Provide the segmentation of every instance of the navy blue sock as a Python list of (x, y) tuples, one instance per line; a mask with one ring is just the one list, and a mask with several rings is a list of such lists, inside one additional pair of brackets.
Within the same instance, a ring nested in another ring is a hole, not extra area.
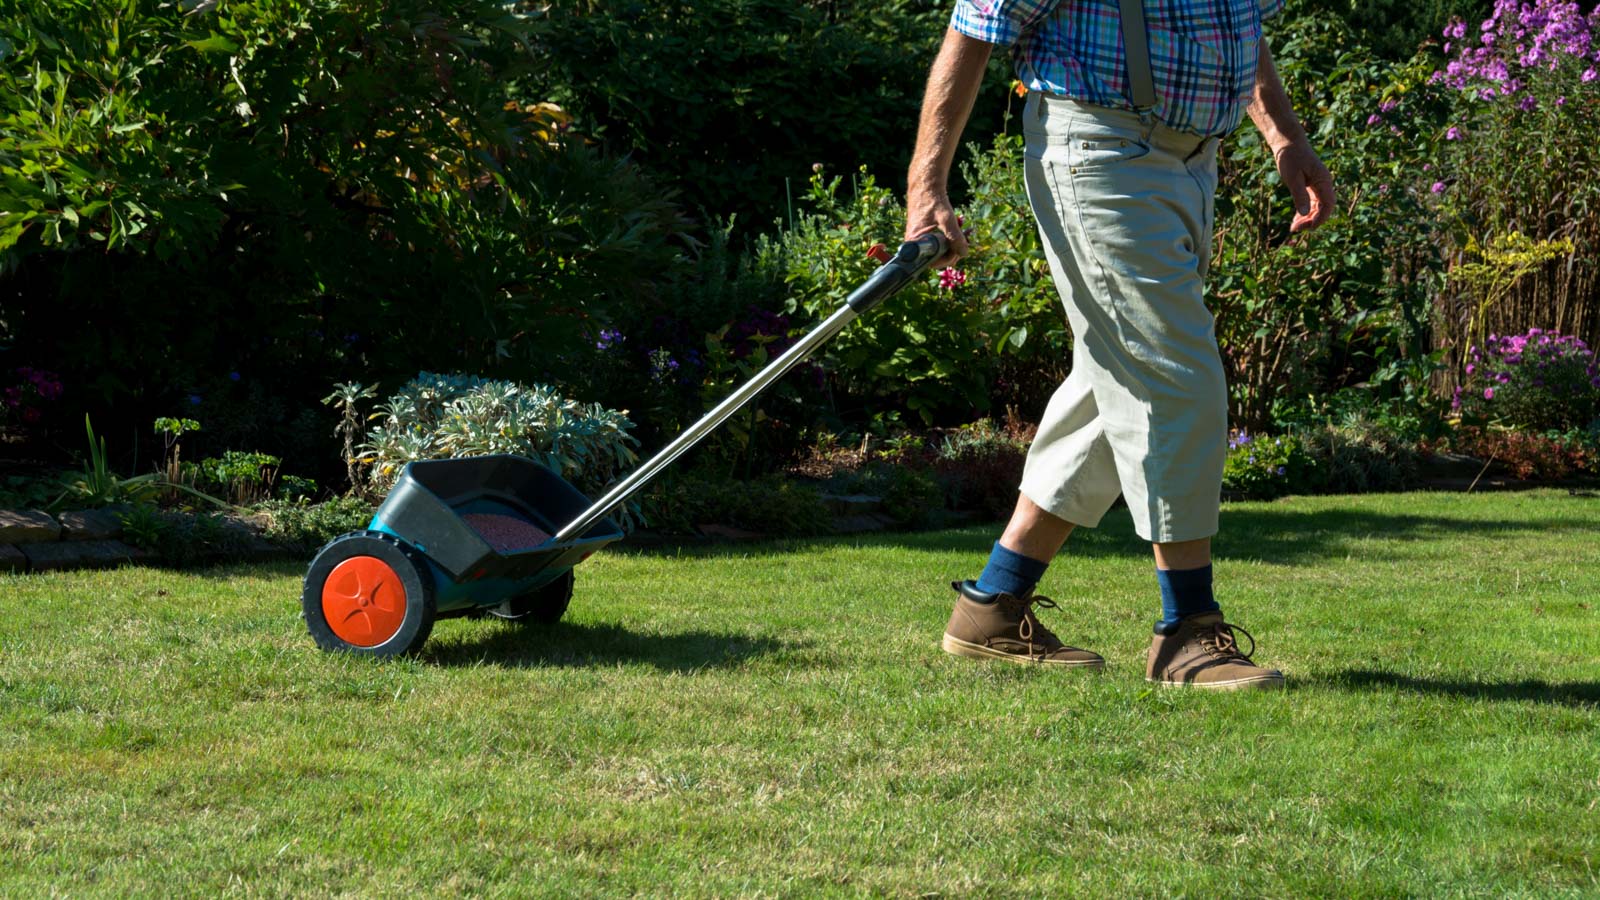
[(1161, 624), (1165, 626), (1173, 625), (1181, 618), (1194, 614), (1216, 611), (1221, 609), (1214, 598), (1212, 587), (1212, 566), (1208, 565), (1201, 568), (1185, 570), (1156, 570), (1162, 596), (1163, 618)]
[(1005, 593), (1020, 597), (1032, 591), (1047, 569), (1048, 563), (1012, 551), (995, 542), (989, 559), (976, 583), (977, 590), (986, 593)]

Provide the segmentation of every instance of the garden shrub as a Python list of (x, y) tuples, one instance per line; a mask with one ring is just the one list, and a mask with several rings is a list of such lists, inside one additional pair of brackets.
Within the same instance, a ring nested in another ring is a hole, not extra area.
[(1444, 261), (1437, 247), (1429, 184), (1436, 121), (1444, 121), (1443, 101), (1418, 97), (1432, 67), (1424, 56), (1397, 63), (1374, 55), (1340, 19), (1299, 6), (1269, 28), (1273, 56), (1283, 82), (1337, 188), (1340, 204), (1333, 218), (1311, 234), (1289, 236), (1292, 202), (1260, 137), (1247, 117), (1237, 134), (1221, 145), (1214, 245), (1208, 297), (1230, 389), (1230, 416), (1236, 425), (1254, 430), (1276, 429), (1289, 419), (1322, 413), (1317, 400), (1350, 385), (1365, 385), (1373, 399), (1397, 398), (1425, 405), (1439, 358), (1433, 346), (1428, 312)]
[[(1286, 18), (1301, 12), (1314, 10), (1338, 15), (1361, 42), (1382, 58), (1396, 60), (1408, 59), (1425, 40), (1436, 38), (1440, 30), (1453, 19), (1481, 17), (1491, 11), (1494, 0), (1361, 0), (1288, 0)], [(1271, 28), (1268, 37), (1279, 29)]]
[(198, 489), (219, 496), (237, 505), (255, 503), (273, 496), (281, 462), (280, 457), (257, 452), (226, 451), (221, 458), (212, 457), (203, 459), (197, 463), (184, 463), (182, 469), (183, 476)]
[[(716, 216), (737, 213), (744, 222), (762, 226), (789, 212), (788, 183), (798, 184), (815, 161), (839, 171), (852, 167), (870, 147), (875, 165), (898, 174), (905, 171), (913, 146), (923, 86), (950, 14), (948, 5), (905, 0), (869, 4), (767, 0), (636, 0), (605, 4), (589, 1), (546, 5), (536, 44), (540, 66), (529, 74), (527, 89), (572, 111), (579, 128), (598, 137), (614, 152), (629, 154), (677, 187), (687, 201)], [(975, 132), (994, 128), (997, 110), (975, 110)], [(1004, 84), (1006, 66), (998, 53), (989, 73), (990, 85)]]
[(545, 20), (493, 0), (440, 3), (429, 0), (233, 0), (212, 4), (64, 0), (46, 5), (8, 3), (0, 17), (0, 166), (15, 174), (0, 193), (0, 264), (9, 297), (0, 326), (1, 363), (56, 368), (75, 403), (105, 405), (108, 431), (120, 435), (155, 415), (186, 414), (206, 422), (209, 450), (254, 447), (298, 464), (329, 443), (314, 402), (331, 378), (403, 378), (425, 364), (583, 382), (561, 357), (597, 316), (648, 293), (689, 247), (692, 227), (668, 196), (629, 162), (605, 156), (566, 133), (562, 111), (515, 93), (533, 61), (527, 50)]
[(1301, 446), (1300, 439), (1293, 435), (1253, 435), (1244, 430), (1234, 430), (1229, 436), (1223, 479), (1223, 490), (1244, 499), (1273, 499), (1291, 492), (1295, 487), (1306, 485), (1315, 464)]
[[(1003, 135), (986, 149), (973, 148), (973, 163), (964, 167), (971, 193), (972, 254), (957, 268), (945, 269), (909, 286), (841, 333), (821, 354), (829, 371), (830, 396), (848, 419), (889, 404), (914, 414), (925, 423), (969, 421), (994, 405), (1001, 360), (1013, 360), (1015, 370), (1064, 375), (1071, 342), (1030, 212), (1022, 179), (1021, 140)], [(809, 324), (835, 312), (849, 293), (869, 277), (899, 242), (906, 222), (903, 202), (862, 167), (845, 193), (845, 178), (814, 171), (804, 201), (806, 213), (777, 238), (758, 242), (758, 267), (789, 284), (791, 309)]]
[(620, 412), (567, 399), (546, 385), (524, 385), (466, 375), (445, 375), (423, 372), (381, 404), (379, 424), (369, 432), (364, 449), (370, 487), (381, 492), (392, 486), (405, 464), (418, 460), (463, 457), (493, 454), (515, 454), (539, 462), (587, 494), (595, 495), (637, 460), (630, 431), (632, 423)]
[(375, 511), (373, 504), (355, 496), (345, 496), (314, 504), (301, 501), (271, 500), (257, 506), (256, 510), (267, 517), (266, 537), (277, 544), (296, 551), (312, 552), (342, 534), (366, 529)]
[(1467, 381), (1456, 389), (1454, 404), (1467, 417), (1490, 419), (1511, 426), (1541, 431), (1585, 428), (1600, 418), (1600, 366), (1585, 342), (1575, 337), (1548, 333), (1536, 328), (1522, 335), (1491, 336), (1482, 347), (1471, 347), (1465, 371)]
[[(1531, 325), (1600, 342), (1600, 105), (1600, 44), (1595, 41), (1600, 12), (1585, 16), (1577, 2), (1501, 0), (1488, 19), (1453, 22), (1442, 34), (1447, 63), (1431, 76), (1431, 90), (1449, 103), (1449, 118), (1440, 125), (1439, 167), (1433, 179), (1440, 214), (1448, 225), (1455, 265), (1474, 263), (1479, 249), (1514, 240), (1528, 250), (1548, 250), (1515, 277), (1498, 279), (1457, 279), (1439, 298), (1440, 344), (1452, 348), (1452, 361), (1464, 368), (1468, 346), (1482, 346), (1482, 334), (1520, 332)], [(1519, 262), (1512, 253), (1500, 268)]]
[(1333, 494), (1399, 491), (1413, 487), (1417, 482), (1420, 469), (1419, 446), (1359, 414), (1352, 414), (1337, 422), (1328, 422), (1304, 430), (1297, 434), (1299, 451), (1305, 455), (1304, 491)]
[(946, 491), (939, 478), (920, 460), (913, 462), (896, 462), (889, 459), (879, 459), (848, 469), (840, 469), (822, 483), (822, 487), (833, 494), (874, 496), (881, 500), (883, 512), (898, 525), (904, 527), (920, 527), (936, 521), (946, 505)]
[(734, 481), (715, 475), (691, 472), (684, 474), (669, 474), (643, 492), (640, 517), (652, 530), (665, 534), (695, 535), (699, 526), (716, 524), (767, 535), (784, 536), (805, 536), (825, 534), (832, 530), (832, 517), (818, 490), (774, 474), (741, 481)]
[(998, 518), (1008, 517), (1015, 508), (1025, 460), (1035, 429), (1011, 415), (1002, 424), (986, 418), (963, 427), (946, 436), (937, 448), (933, 469), (944, 479), (951, 508), (981, 510)]
[(150, 504), (138, 503), (118, 514), (124, 530), (124, 539), (134, 546), (153, 553), (160, 564), (182, 568), (236, 557), (250, 549), (252, 536), (248, 529), (220, 513), (195, 513), (162, 510)]

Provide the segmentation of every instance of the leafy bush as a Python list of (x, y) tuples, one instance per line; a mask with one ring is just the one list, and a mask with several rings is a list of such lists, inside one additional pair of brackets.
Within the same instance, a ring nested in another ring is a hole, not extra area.
[(405, 464), (417, 460), (508, 453), (530, 458), (546, 466), (586, 493), (595, 494), (638, 459), (630, 445), (638, 443), (629, 433), (632, 425), (625, 415), (596, 404), (583, 404), (564, 398), (545, 385), (526, 386), (465, 375), (442, 375), (423, 372), (383, 403), (380, 424), (369, 433), (364, 455), (370, 463), (369, 486), (381, 492), (392, 486)]
[(336, 497), (323, 503), (313, 504), (297, 501), (269, 501), (258, 506), (257, 510), (267, 517), (266, 537), (287, 548), (309, 552), (319, 548), (339, 535), (365, 529), (370, 522), (375, 510), (373, 505), (357, 497)]
[(1431, 192), (1432, 151), (1446, 104), (1421, 90), (1432, 68), (1424, 57), (1396, 63), (1377, 56), (1338, 18), (1300, 6), (1270, 29), (1273, 57), (1284, 83), (1339, 191), (1340, 207), (1329, 222), (1310, 234), (1290, 237), (1291, 199), (1259, 134), (1249, 122), (1220, 147), (1215, 235), (1208, 297), (1230, 389), (1230, 418), (1241, 427), (1270, 430), (1307, 413), (1307, 398), (1323, 397), (1347, 386), (1365, 385), (1373, 399), (1399, 398), (1411, 404), (1424, 405), (1439, 358), (1431, 342), (1430, 305), (1444, 263), (1437, 246)]
[(1441, 340), (1454, 348), (1457, 363), (1469, 345), (1481, 345), (1484, 332), (1519, 332), (1531, 324), (1600, 341), (1600, 89), (1595, 74), (1600, 70), (1599, 13), (1585, 17), (1577, 2), (1501, 0), (1487, 21), (1456, 21), (1443, 31), (1448, 64), (1431, 75), (1432, 90), (1449, 104), (1449, 119), (1440, 125), (1439, 168), (1433, 180), (1441, 212), (1450, 225), (1457, 270), (1468, 271), (1478, 248), (1491, 248), (1513, 237), (1528, 249), (1548, 251), (1499, 278), (1456, 279), (1440, 300)]
[(831, 531), (831, 515), (817, 490), (774, 474), (744, 481), (734, 481), (721, 477), (692, 474), (665, 477), (645, 491), (641, 501), (641, 516), (652, 529), (668, 534), (695, 534), (699, 525), (717, 524), (768, 535), (799, 536), (825, 534)]
[[(875, 148), (875, 162), (897, 173), (905, 170), (913, 143), (922, 88), (949, 15), (948, 6), (908, 0), (873, 3), (794, 3), (775, 0), (632, 0), (622, 3), (590, 2), (547, 4), (537, 44), (541, 66), (529, 74), (529, 90), (560, 103), (576, 116), (578, 127), (599, 136), (613, 151), (631, 154), (680, 189), (686, 198), (713, 214), (738, 213), (746, 222), (767, 223), (785, 212), (787, 179), (798, 180), (814, 161), (842, 169), (857, 161), (863, 148)], [(998, 56), (989, 78), (997, 84), (1006, 77)], [(642, 77), (595, 77), (599, 73), (633, 73)], [(979, 109), (980, 127), (994, 124)]]
[[(1015, 359), (1017, 369), (1033, 370), (1028, 387), (1040, 380), (1039, 372), (1064, 375), (1071, 342), (1025, 196), (1020, 138), (1002, 136), (988, 150), (976, 151), (966, 173), (973, 192), (970, 208), (974, 250), (959, 269), (948, 269), (913, 284), (845, 330), (824, 351), (834, 403), (852, 400), (854, 416), (889, 403), (917, 416), (925, 423), (968, 420), (992, 406), (1003, 359)], [(905, 211), (901, 200), (862, 168), (844, 197), (845, 178), (815, 171), (804, 199), (808, 212), (776, 239), (764, 239), (758, 243), (758, 268), (791, 285), (791, 309), (807, 321), (818, 321), (837, 310), (846, 296), (870, 276), (904, 232)], [(1035, 392), (1025, 389), (1030, 402), (1039, 400)]]
[(161, 510), (149, 504), (138, 503), (119, 514), (126, 539), (135, 546), (154, 553), (160, 563), (181, 568), (235, 557), (250, 549), (251, 535), (247, 528), (219, 513), (193, 513)]
[(1299, 449), (1308, 461), (1304, 483), (1306, 491), (1324, 493), (1358, 493), (1405, 490), (1415, 485), (1418, 477), (1420, 457), (1418, 445), (1356, 413), (1338, 422), (1331, 422), (1307, 429), (1298, 434)]
[(277, 456), (256, 452), (226, 451), (221, 458), (206, 458), (197, 463), (183, 464), (184, 475), (200, 490), (225, 497), (235, 504), (244, 505), (267, 499), (273, 495), (281, 461)]
[(1223, 477), (1223, 490), (1250, 499), (1272, 499), (1288, 493), (1296, 486), (1305, 484), (1314, 463), (1302, 449), (1298, 438), (1292, 435), (1252, 435), (1243, 429), (1230, 433)]
[(1491, 419), (1510, 426), (1539, 430), (1584, 428), (1600, 417), (1600, 366), (1585, 342), (1575, 337), (1547, 333), (1535, 327), (1524, 335), (1490, 336), (1483, 348), (1471, 348), (1466, 368), (1467, 382), (1456, 390), (1454, 405), (1467, 416)]
[(1362, 0), (1290, 0), (1288, 7), (1290, 17), (1301, 10), (1314, 9), (1334, 13), (1342, 18), (1345, 25), (1356, 33), (1362, 43), (1384, 58), (1398, 60), (1409, 58), (1426, 39), (1434, 38), (1447, 23), (1458, 17), (1472, 18), (1487, 14), (1493, 6), (1492, 0)]
[(0, 18), (0, 168), (11, 173), (0, 195), (0, 261), (8, 294), (0, 337), (9, 364), (46, 347), (78, 400), (115, 407), (112, 434), (177, 408), (206, 422), (212, 452), (245, 445), (292, 460), (320, 457), (329, 439), (314, 404), (330, 377), (398, 378), (426, 365), (452, 365), (519, 378), (584, 378), (560, 358), (595, 317), (648, 293), (688, 247), (691, 227), (667, 195), (632, 165), (565, 136), (562, 111), (515, 94), (532, 61), (528, 49), (546, 20), (495, 0), (231, 0), (221, 3), (66, 1), (13, 5)]
[(944, 438), (936, 451), (934, 469), (945, 482), (951, 507), (959, 509), (980, 509), (998, 518), (1008, 517), (1015, 507), (1027, 452), (1036, 431), (1011, 415), (1001, 424), (987, 418), (964, 426)]
[(44, 474), (34, 475), (9, 475), (0, 481), (0, 509), (35, 509), (44, 507), (61, 494), (65, 472), (53, 476)]
[(1561, 480), (1575, 474), (1600, 474), (1600, 443), (1594, 435), (1575, 432), (1564, 434), (1515, 431), (1469, 425), (1461, 428), (1457, 433), (1434, 445), (1433, 449), (1449, 450), (1484, 460), (1486, 464), (1495, 464), (1519, 479)]

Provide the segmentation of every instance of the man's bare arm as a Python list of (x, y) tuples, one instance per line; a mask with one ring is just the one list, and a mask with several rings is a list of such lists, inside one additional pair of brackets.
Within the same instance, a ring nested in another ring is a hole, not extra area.
[(946, 34), (929, 76), (922, 108), (916, 145), (908, 176), (906, 240), (910, 240), (932, 231), (941, 231), (950, 242), (950, 253), (935, 265), (952, 263), (967, 253), (967, 243), (948, 198), (948, 178), (960, 138), (976, 98), (993, 45), (967, 36), (951, 29)]
[(1268, 47), (1264, 40), (1260, 46), (1258, 70), (1252, 95), (1247, 111), (1269, 147), (1283, 181), (1293, 196), (1296, 214), (1291, 223), (1291, 232), (1310, 230), (1322, 224), (1333, 214), (1336, 200), (1332, 176), (1311, 147), (1307, 136), (1292, 107), (1278, 75)]

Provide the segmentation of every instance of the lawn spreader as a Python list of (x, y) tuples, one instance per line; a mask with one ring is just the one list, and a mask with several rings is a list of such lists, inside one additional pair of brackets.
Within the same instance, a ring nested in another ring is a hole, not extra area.
[(624, 534), (608, 516), (668, 465), (854, 320), (916, 278), (947, 251), (943, 235), (930, 234), (904, 244), (828, 317), (594, 503), (552, 470), (524, 457), (500, 455), (409, 462), (365, 530), (344, 534), (325, 545), (314, 558), (306, 575), (301, 601), (308, 630), (320, 648), (386, 657), (417, 652), (426, 641), (436, 619), (460, 616), (492, 616), (525, 623), (554, 623), (564, 615), (574, 590), (574, 566)]

